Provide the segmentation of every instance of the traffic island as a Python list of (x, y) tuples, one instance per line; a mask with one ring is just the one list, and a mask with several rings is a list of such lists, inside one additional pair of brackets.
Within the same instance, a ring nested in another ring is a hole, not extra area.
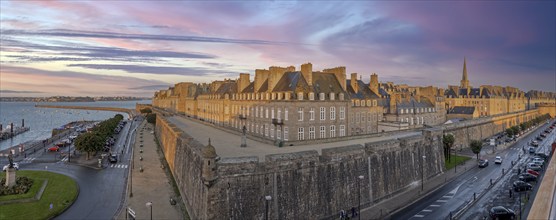
[(21, 170), (17, 172), (17, 176), (24, 176), (33, 180), (34, 183), (27, 193), (23, 194), (0, 196), (0, 219), (50, 219), (64, 212), (76, 200), (78, 193), (78, 185), (73, 179), (65, 175), (44, 171)]

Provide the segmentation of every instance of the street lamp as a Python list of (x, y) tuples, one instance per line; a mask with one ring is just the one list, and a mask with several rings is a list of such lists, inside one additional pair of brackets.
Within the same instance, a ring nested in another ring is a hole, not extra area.
[(364, 178), (364, 176), (363, 175), (359, 175), (358, 178), (359, 179), (358, 184), (358, 189), (359, 193), (358, 198), (358, 210), (359, 214), (358, 215), (358, 219), (360, 220), (361, 215), (361, 211), (360, 207), (361, 203), (361, 190), (360, 183)]
[(147, 202), (146, 205), (146, 207), (150, 207), (150, 219), (152, 220), (152, 202)]
[(268, 220), (268, 213), (269, 209), (268, 204), (269, 206), (269, 201), (273, 198), (269, 195), (268, 195), (266, 196), (265, 197), (265, 220)]
[(424, 154), (422, 157), (422, 161), (421, 166), (422, 170), (421, 175), (422, 173), (422, 180), (421, 184), (422, 182), (421, 187), (422, 185), (421, 189), (422, 187), (421, 191), (425, 190), (424, 189), (424, 161), (426, 158), (426, 157)]

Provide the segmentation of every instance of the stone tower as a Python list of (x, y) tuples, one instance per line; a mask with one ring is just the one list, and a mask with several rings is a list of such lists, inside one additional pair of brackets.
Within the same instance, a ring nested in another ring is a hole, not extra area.
[(464, 57), (463, 74), (461, 82), (461, 88), (464, 88), (469, 89), (469, 83), (467, 71), (466, 64), (466, 58)]
[(209, 145), (204, 146), (201, 151), (203, 160), (202, 171), (202, 179), (204, 184), (208, 186), (211, 186), (213, 182), (217, 179), (217, 171), (216, 160), (217, 156), (215, 148), (211, 145), (211, 143), (210, 138), (208, 144)]

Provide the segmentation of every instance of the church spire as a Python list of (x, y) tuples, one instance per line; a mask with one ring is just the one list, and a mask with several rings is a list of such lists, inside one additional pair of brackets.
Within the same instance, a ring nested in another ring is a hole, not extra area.
[(461, 88), (469, 88), (469, 82), (467, 73), (466, 62), (466, 58), (464, 57), (463, 74), (461, 82)]

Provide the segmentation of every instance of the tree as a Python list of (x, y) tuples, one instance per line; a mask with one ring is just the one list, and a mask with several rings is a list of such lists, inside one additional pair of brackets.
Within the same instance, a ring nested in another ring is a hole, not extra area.
[(148, 122), (152, 124), (156, 124), (156, 114), (152, 113), (148, 113), (146, 117), (147, 121)]
[(140, 112), (143, 114), (148, 114), (152, 113), (152, 110), (149, 108), (143, 108), (145, 109), (141, 109)]
[(118, 121), (125, 119), (124, 118), (122, 114), (117, 114), (113, 117), (119, 120)]
[(514, 130), (510, 128), (508, 128), (507, 127), (506, 132), (508, 136), (508, 137), (512, 137), (514, 134)]
[(515, 135), (519, 134), (520, 130), (519, 126), (512, 126), (511, 129), (513, 130), (513, 134)]
[(455, 139), (453, 135), (451, 134), (444, 134), (443, 137), (442, 142), (443, 140), (444, 151), (445, 159), (450, 160), (451, 158), (450, 151), (453, 146)]
[(75, 141), (75, 146), (77, 150), (88, 153), (86, 159), (89, 160), (89, 157), (90, 153), (95, 152), (101, 150), (104, 146), (105, 140), (101, 137), (95, 134), (95, 132), (88, 132), (78, 136)]
[(526, 131), (527, 127), (526, 123), (521, 123), (520, 125), (520, 129), (524, 131), (525, 129)]
[(470, 145), (472, 152), (476, 154), (477, 155), (477, 159), (479, 159), (479, 153), (481, 152), (482, 148), (482, 142), (479, 140), (472, 140), (470, 143)]

